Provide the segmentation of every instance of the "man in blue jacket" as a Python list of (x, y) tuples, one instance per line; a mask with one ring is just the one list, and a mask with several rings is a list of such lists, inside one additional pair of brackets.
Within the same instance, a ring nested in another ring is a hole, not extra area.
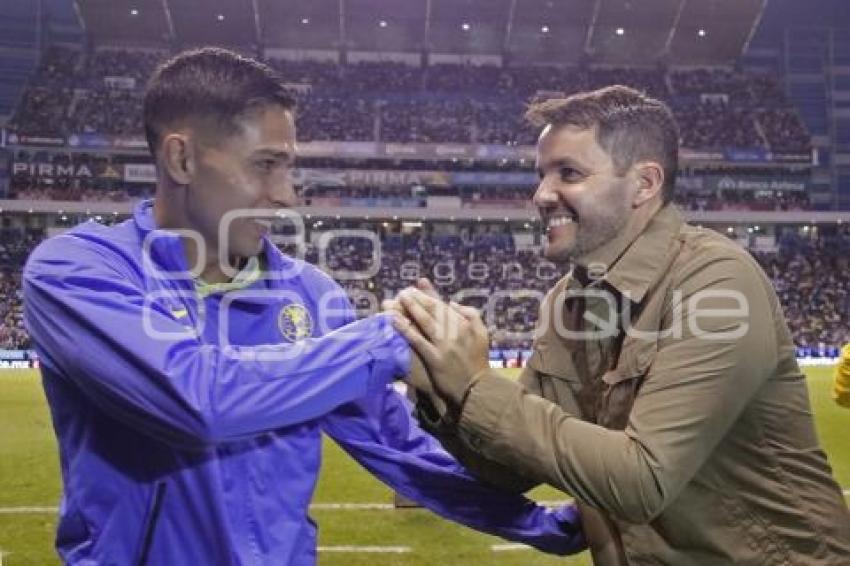
[(224, 50), (207, 49), (181, 54), (157, 70), (147, 89), (144, 106), (146, 133), (159, 173), (156, 199), (139, 204), (132, 219), (110, 228), (89, 222), (42, 244), (29, 258), (24, 273), (25, 319), (40, 356), (44, 385), (59, 442), (64, 491), (56, 542), (60, 556), (68, 564), (263, 564), (310, 565), (316, 562), (316, 528), (307, 513), (320, 466), (321, 432), (327, 433), (361, 464), (402, 494), (441, 515), (480, 530), (556, 553), (577, 552), (584, 544), (573, 507), (551, 512), (516, 494), (504, 493), (478, 481), (412, 422), (409, 407), (389, 384), (409, 371), (411, 351), (385, 314), (355, 321), (349, 301), (334, 282), (312, 266), (284, 255), (269, 241), (264, 211), (289, 208), (297, 202), (289, 176), (295, 154), (294, 102), (266, 66)]

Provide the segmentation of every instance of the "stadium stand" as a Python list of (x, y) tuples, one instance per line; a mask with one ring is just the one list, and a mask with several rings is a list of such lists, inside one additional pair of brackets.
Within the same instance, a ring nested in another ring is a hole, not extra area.
[[(430, 234), (427, 226), (413, 234), (388, 233), (381, 224), (372, 224), (370, 229), (381, 236), (380, 260), (376, 275), (360, 280), (348, 278), (346, 272), (368, 273), (376, 258), (372, 245), (363, 238), (334, 238), (326, 250), (320, 252), (315, 243), (306, 245), (305, 259), (340, 277), (361, 315), (374, 311), (385, 296), (392, 296), (420, 276), (426, 276), (433, 280), (442, 293), (448, 296), (462, 291), (466, 297), (463, 302), (483, 309), (496, 348), (530, 348), (532, 330), (537, 317), (537, 301), (524, 293), (545, 293), (560, 275), (558, 269), (533, 250), (517, 249), (511, 233), (504, 226), (461, 227), (458, 234)], [(796, 346), (803, 351), (819, 352), (850, 341), (850, 330), (844, 322), (850, 309), (850, 231), (814, 238), (784, 233), (775, 253), (752, 252), (773, 282), (786, 314)], [(30, 231), (11, 233), (6, 229), (0, 247), (0, 349), (27, 348), (28, 339), (22, 325), (19, 283), (21, 268), (26, 257), (43, 235)], [(345, 225), (326, 219), (316, 232)]]
[[(431, 142), (534, 145), (536, 134), (521, 118), (525, 104), (540, 93), (571, 93), (615, 83), (627, 84), (670, 102), (680, 124), (682, 147), (704, 151), (744, 150), (809, 153), (812, 138), (773, 73), (713, 68), (686, 69), (602, 67), (502, 67), (438, 63), (422, 68), (394, 62), (359, 62), (347, 64), (273, 59), (268, 60), (299, 95), (298, 136), (300, 141), (377, 141), (406, 144)], [(18, 134), (62, 137), (96, 135), (141, 136), (141, 91), (154, 66), (168, 56), (166, 51), (110, 49), (90, 52), (51, 46), (43, 55), (7, 128)], [(365, 293), (392, 295), (410, 282), (410, 273), (431, 275), (445, 294), (485, 286), (469, 303), (484, 307), (484, 298), (500, 291), (546, 291), (556, 273), (534, 250), (517, 249), (507, 226), (483, 235), (461, 226), (457, 234), (431, 234), (429, 224), (415, 234), (390, 234), (378, 223), (371, 227), (381, 235), (382, 262), (377, 274), (364, 280), (344, 282), (356, 304), (364, 308), (375, 306)], [(820, 344), (835, 345), (850, 337), (840, 319), (850, 308), (846, 301), (846, 263), (818, 242), (785, 239), (776, 253), (754, 253), (773, 279), (786, 308), (798, 348), (816, 348)], [(153, 195), (151, 183), (129, 183), (116, 174), (127, 163), (147, 163), (150, 159), (135, 153), (19, 150), (11, 157), (15, 164), (46, 165), (57, 168), (48, 176), (25, 169), (10, 175), (6, 197), (35, 202), (47, 200), (121, 203)], [(489, 186), (472, 183), (433, 187), (404, 184), (312, 186), (301, 195), (308, 206), (426, 207), (428, 196), (456, 197), (460, 208), (502, 209), (527, 206), (533, 186)], [(677, 205), (688, 211), (797, 211), (811, 208), (807, 191), (737, 191), (719, 187), (709, 190), (678, 190)], [(27, 339), (21, 324), (17, 282), (24, 257), (43, 234), (3, 237), (0, 348), (26, 347)], [(426, 161), (349, 158), (344, 166), (360, 170), (480, 171), (529, 173), (531, 164), (505, 160), (483, 164), (472, 159)], [(510, 333), (529, 333), (537, 314), (532, 299), (506, 297), (488, 318), (496, 346), (528, 348), (529, 337), (513, 338)], [(323, 255), (311, 244), (306, 259), (315, 262), (326, 257), (324, 268), (333, 271), (366, 269), (372, 255), (362, 242), (337, 239)], [(743, 171), (731, 165), (729, 169), (686, 171), (685, 175), (698, 174), (766, 177), (772, 171), (753, 168)], [(317, 169), (340, 167), (340, 159), (307, 157), (298, 165)], [(812, 274), (828, 264), (835, 275), (816, 281)], [(482, 282), (471, 276), (484, 265), (491, 277)], [(77, 176), (80, 166), (89, 173)], [(328, 219), (324, 229), (336, 224)]]
[(26, 232), (22, 233), (15, 231), (4, 229), (0, 231), (0, 349), (29, 349), (30, 341), (23, 324), (23, 314), (22, 297), (20, 287), (20, 271), (28, 254), (40, 240), (39, 235)]
[[(539, 91), (570, 93), (614, 83), (628, 84), (671, 102), (682, 127), (682, 146), (697, 149), (757, 148), (806, 153), (812, 145), (805, 127), (778, 85), (776, 77), (725, 70), (702, 70), (676, 71), (597, 68), (558, 69), (551, 67), (505, 69), (460, 65), (436, 65), (422, 69), (398, 63), (359, 63), (348, 65), (312, 62), (291, 62), (274, 59), (269, 62), (280, 70), (285, 80), (303, 92), (299, 122), (299, 137), (304, 141), (355, 141), (483, 143), (533, 144), (535, 133), (522, 122), (522, 106)], [(10, 126), (20, 133), (66, 135), (78, 134), (141, 135), (140, 93), (146, 79), (156, 64), (167, 56), (165, 52), (104, 50), (86, 57), (72, 50), (55, 48), (47, 52)]]

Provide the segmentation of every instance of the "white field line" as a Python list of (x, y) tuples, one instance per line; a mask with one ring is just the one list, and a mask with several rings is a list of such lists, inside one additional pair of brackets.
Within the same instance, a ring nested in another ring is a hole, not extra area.
[(0, 507), (0, 515), (30, 514), (54, 514), (58, 513), (58, 507), (40, 506), (30, 506), (26, 507)]
[(384, 503), (315, 503), (310, 505), (310, 510), (390, 510), (395, 509), (394, 504)]
[(532, 550), (530, 546), (522, 544), (496, 544), (491, 546), (491, 551), (495, 552), (518, 551)]
[[(310, 505), (310, 510), (329, 510), (333, 511), (342, 510), (360, 511), (361, 510), (392, 510), (397, 508), (392, 504), (386, 503), (315, 503)], [(58, 507), (54, 506), (18, 506), (16, 507), (0, 507), (0, 515), (54, 514), (58, 513)], [(564, 501), (544, 501), (538, 502), (543, 505), (553, 507), (571, 502), (566, 500)], [(850, 489), (844, 489), (842, 494), (846, 497), (850, 497)], [(505, 545), (495, 545), (498, 546), (507, 546)]]
[(318, 546), (318, 552), (331, 553), (387, 553), (400, 554), (413, 552), (410, 546), (368, 546), (346, 545), (344, 546)]
[[(390, 510), (395, 509), (394, 504), (384, 503), (317, 503), (310, 505), (310, 510)], [(54, 506), (22, 506), (18, 507), (0, 507), (0, 515), (31, 514), (54, 514), (58, 513), (58, 507)]]

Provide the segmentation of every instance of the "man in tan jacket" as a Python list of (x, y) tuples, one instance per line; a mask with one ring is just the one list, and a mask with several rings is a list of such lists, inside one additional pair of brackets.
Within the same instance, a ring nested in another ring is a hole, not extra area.
[(546, 229), (545, 256), (570, 272), (550, 291), (541, 309), (532, 357), (517, 384), (488, 369), (488, 332), (475, 309), (444, 303), (418, 289), (403, 290), (393, 307), (404, 312), (395, 322), (420, 355), (425, 367), (414, 380), (423, 391), (418, 408), (419, 419), (471, 470), (503, 488), (523, 490), (544, 482), (573, 495), (581, 504), (585, 531), (597, 564), (707, 565), (806, 564), (850, 565), (850, 515), (816, 434), (804, 378), (796, 362), (792, 341), (771, 283), (749, 254), (720, 234), (687, 225), (671, 203), (677, 170), (678, 130), (667, 106), (624, 86), (609, 88), (536, 104), (528, 112), (533, 123), (544, 127), (538, 145), (539, 186), (534, 197)]

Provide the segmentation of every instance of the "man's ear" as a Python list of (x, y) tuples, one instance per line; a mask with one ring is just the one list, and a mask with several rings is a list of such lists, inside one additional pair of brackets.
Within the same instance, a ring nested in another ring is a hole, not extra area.
[(183, 185), (189, 185), (194, 176), (195, 170), (195, 153), (191, 143), (187, 135), (180, 133), (172, 133), (167, 135), (163, 141), (162, 150), (162, 154), (163, 166), (168, 175), (176, 184)]
[(651, 200), (662, 192), (665, 179), (663, 168), (658, 162), (640, 162), (635, 164), (635, 171), (639, 185), (633, 201), (633, 207), (638, 208)]

